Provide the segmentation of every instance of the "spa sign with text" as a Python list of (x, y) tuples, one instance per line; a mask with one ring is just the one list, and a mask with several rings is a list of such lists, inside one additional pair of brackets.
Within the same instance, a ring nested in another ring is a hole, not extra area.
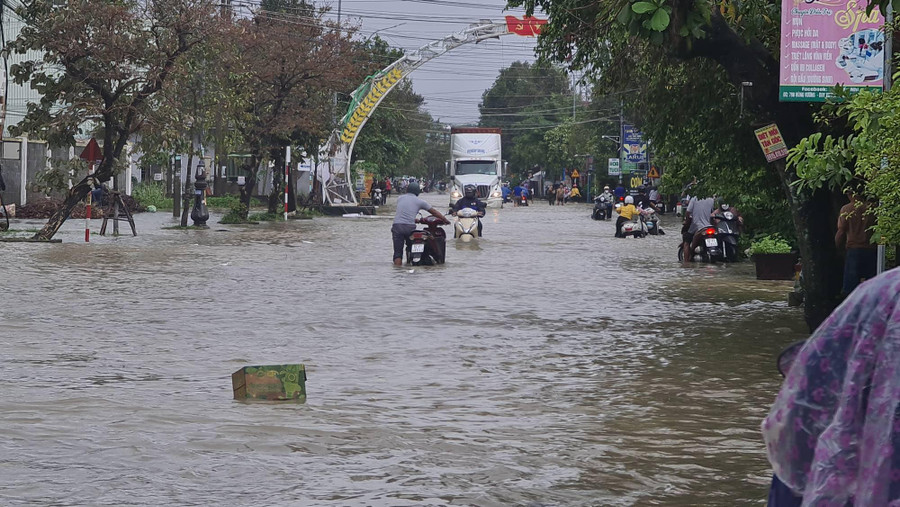
[(781, 101), (823, 102), (830, 96), (835, 85), (841, 85), (855, 92), (865, 89), (881, 89), (883, 85), (884, 69), (884, 18), (876, 7), (870, 14), (866, 13), (866, 0), (782, 0), (781, 60), (779, 97)]

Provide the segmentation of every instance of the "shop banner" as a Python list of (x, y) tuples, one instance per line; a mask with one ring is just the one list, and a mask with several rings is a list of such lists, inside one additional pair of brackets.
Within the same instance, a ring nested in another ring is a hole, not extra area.
[(616, 176), (621, 175), (620, 162), (619, 158), (608, 158), (608, 175), (612, 176)]
[(866, 0), (782, 0), (781, 62), (779, 100), (784, 101), (823, 102), (832, 95), (832, 88), (836, 85), (841, 85), (854, 92), (866, 89), (882, 89), (884, 69), (884, 34), (882, 30), (884, 19), (877, 7), (866, 15)]
[(787, 156), (788, 152), (787, 148), (784, 142), (777, 125), (773, 123), (762, 128), (755, 130), (756, 137), (761, 147), (768, 162), (772, 162), (779, 159)]
[[(627, 163), (635, 164), (642, 163), (647, 161), (647, 145), (643, 138), (642, 134), (633, 125), (623, 125), (622, 148), (622, 159)], [(628, 168), (627, 164), (623, 169)]]

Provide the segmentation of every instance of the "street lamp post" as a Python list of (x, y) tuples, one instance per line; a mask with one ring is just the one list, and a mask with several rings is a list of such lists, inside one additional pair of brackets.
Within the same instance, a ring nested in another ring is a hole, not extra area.
[(205, 165), (201, 157), (198, 163), (194, 184), (194, 204), (191, 213), (191, 217), (195, 227), (208, 227), (206, 223), (209, 217), (205, 196), (205, 192), (208, 186), (206, 179), (207, 177), (205, 169)]
[(610, 140), (616, 143), (617, 147), (617, 157), (619, 160), (619, 169), (618, 180), (621, 185), (622, 181), (622, 163), (621, 159), (622, 153), (621, 136), (617, 136), (601, 135), (601, 138), (605, 139)]

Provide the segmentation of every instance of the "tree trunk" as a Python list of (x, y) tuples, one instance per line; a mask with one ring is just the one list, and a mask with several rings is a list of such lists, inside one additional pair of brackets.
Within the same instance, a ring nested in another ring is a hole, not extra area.
[(283, 211), (284, 174), (285, 168), (285, 148), (280, 146), (270, 150), (270, 157), (273, 162), (273, 175), (272, 173), (273, 189), (269, 195), (268, 204), (268, 212), (272, 214), (276, 214)]
[(93, 173), (86, 176), (69, 190), (67, 196), (62, 205), (50, 218), (43, 228), (32, 237), (36, 240), (50, 241), (70, 215), (72, 209), (85, 198), (92, 188), (91, 181), (103, 182), (109, 180), (113, 175), (113, 160), (120, 157), (123, 144), (115, 149), (103, 147), (105, 157)]
[(68, 218), (72, 210), (78, 203), (82, 202), (91, 190), (88, 178), (85, 178), (70, 189), (66, 198), (63, 204), (50, 218), (40, 231), (33, 236), (33, 239), (38, 240), (49, 241), (56, 234), (63, 224)]
[(792, 220), (799, 247), (802, 265), (804, 300), (804, 318), (811, 332), (823, 322), (839, 302), (838, 296), (841, 290), (843, 266), (833, 239), (836, 225), (833, 194), (825, 189), (819, 189), (813, 195), (800, 199), (794, 193), (790, 185), (794, 178), (786, 168), (784, 159), (772, 163), (781, 178), (783, 189), (792, 209)]
[(181, 227), (188, 227), (188, 218), (192, 205), (192, 191), (191, 176), (193, 157), (193, 151), (188, 156), (185, 174), (185, 183), (182, 192), (182, 204), (181, 219), (180, 223)]
[(250, 160), (250, 165), (243, 168), (247, 173), (245, 184), (240, 190), (240, 201), (243, 205), (243, 214), (242, 219), (247, 220), (249, 216), (250, 203), (252, 198), (252, 195), (257, 183), (257, 175), (259, 167), (259, 157), (255, 153)]

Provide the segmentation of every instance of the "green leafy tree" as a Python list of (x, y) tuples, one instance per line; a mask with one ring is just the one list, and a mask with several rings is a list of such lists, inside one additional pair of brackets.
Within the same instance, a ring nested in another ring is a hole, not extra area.
[[(238, 19), (235, 23), (233, 51), (228, 54), (224, 74), (247, 108), (234, 124), (246, 142), (250, 156), (244, 167), (248, 175), (245, 189), (252, 190), (256, 186), (261, 161), (271, 161), (276, 169), (273, 173), (273, 188), (268, 200), (269, 213), (276, 213), (279, 209), (284, 189), (285, 147), (298, 146), (314, 154), (333, 126), (333, 98), (337, 92), (350, 89), (365, 73), (356, 62), (362, 59), (357, 45), (353, 43), (351, 35), (328, 23), (324, 16), (327, 11), (302, 1), (278, 2), (278, 11), (261, 10), (251, 19)], [(250, 190), (240, 197), (249, 210)]]
[(74, 146), (76, 136), (98, 126), (102, 134), (103, 159), (93, 175), (86, 175), (69, 190), (62, 206), (36, 235), (36, 239), (49, 240), (58, 231), (75, 205), (86, 197), (94, 181), (107, 181), (119, 171), (121, 155), (130, 137), (139, 131), (153, 105), (152, 98), (160, 92), (187, 55), (209, 37), (217, 22), (213, 5), (207, 1), (183, 0), (110, 1), (103, 0), (79, 1), (33, 0), (16, 7), (16, 13), (26, 23), (9, 50), (20, 53), (39, 51), (43, 57), (13, 65), (11, 73), (17, 83), (31, 82), (31, 86), (43, 95), (38, 103), (29, 103), (24, 120), (11, 131), (17, 134), (28, 133), (55, 146)]
[[(220, 56), (230, 48), (230, 33), (234, 28), (224, 22), (219, 30), (215, 32), (200, 46), (183, 60), (163, 89), (153, 98), (151, 110), (147, 113), (138, 147), (143, 154), (142, 162), (168, 166), (171, 155), (188, 153), (188, 168), (194, 167), (194, 156), (202, 156), (201, 147), (215, 144), (217, 153), (226, 153), (241, 141), (236, 130), (228, 127), (227, 119), (240, 117), (246, 107), (235, 90), (227, 86), (227, 81), (216, 77), (220, 71)], [(192, 192), (190, 168), (182, 196), (176, 190), (174, 198), (183, 200), (182, 205), (181, 225), (186, 227)]]
[(515, 62), (508, 67), (503, 69), (491, 87), (484, 94), (480, 106), (480, 125), (486, 127), (498, 127), (502, 129), (502, 142), (504, 158), (509, 161), (510, 171), (520, 177), (528, 176), (534, 166), (546, 167), (550, 160), (546, 157), (547, 147), (544, 135), (549, 130), (560, 125), (571, 116), (572, 93), (568, 78), (562, 69), (544, 62), (531, 63)]

